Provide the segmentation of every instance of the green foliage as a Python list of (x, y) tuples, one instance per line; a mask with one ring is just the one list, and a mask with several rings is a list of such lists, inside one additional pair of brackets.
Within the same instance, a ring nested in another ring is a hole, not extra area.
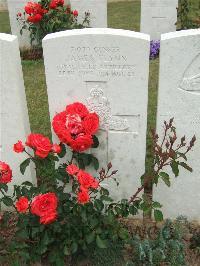
[(172, 266), (181, 266), (186, 265), (184, 252), (183, 233), (181, 223), (178, 219), (175, 223), (169, 220), (168, 219), (158, 233), (157, 237), (153, 240), (148, 238), (146, 239), (141, 239), (137, 236), (134, 236), (130, 243), (133, 249), (132, 260), (125, 265), (130, 266), (150, 266), (150, 265), (154, 266), (158, 266), (164, 263), (168, 264)]
[[(179, 0), (179, 6), (177, 10), (178, 20), (178, 28), (183, 29), (181, 30), (195, 28), (199, 28), (200, 21), (199, 20), (200, 15), (199, 11), (200, 7), (200, 1), (198, 0)], [(191, 15), (192, 13), (192, 17)]]
[(83, 28), (89, 26), (89, 13), (85, 12), (85, 17), (82, 22), (83, 23), (78, 23), (77, 16), (73, 14), (73, 12), (69, 6), (59, 5), (55, 8), (51, 8), (49, 4), (52, 1), (46, 0), (41, 0), (35, 3), (40, 4), (43, 9), (46, 10), (46, 13), (42, 14), (42, 19), (39, 21), (29, 21), (28, 18), (35, 16), (28, 16), (25, 12), (19, 16), (17, 14), (17, 21), (20, 25), (21, 28), (20, 33), (22, 35), (24, 31), (29, 31), (30, 35), (30, 39), (31, 45), (40, 47), (42, 44), (42, 39), (48, 34), (60, 31)]
[(198, 231), (196, 232), (195, 233), (190, 241), (190, 248), (192, 249), (196, 249), (199, 253), (200, 255), (200, 232)]

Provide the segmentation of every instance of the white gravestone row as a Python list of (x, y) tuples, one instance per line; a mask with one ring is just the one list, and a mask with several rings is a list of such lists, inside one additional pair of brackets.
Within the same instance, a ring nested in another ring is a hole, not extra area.
[(7, 1), (5, 0), (0, 0), (0, 11), (4, 11), (7, 10)]
[(161, 133), (161, 126), (163, 125), (163, 121), (174, 117), (175, 125), (177, 129), (178, 136), (181, 137), (185, 134), (189, 141), (195, 133), (197, 140), (193, 149), (193, 150), (188, 157), (188, 163), (193, 169), (193, 174), (185, 170), (181, 170), (179, 178), (175, 179), (171, 173), (172, 183), (172, 187), (168, 189), (161, 185), (154, 192), (154, 198), (164, 204), (164, 213), (167, 217), (171, 217), (175, 218), (179, 215), (186, 215), (192, 219), (200, 218), (200, 140), (199, 142), (200, 136), (200, 30), (190, 30), (172, 33), (162, 35), (161, 42), (160, 69), (159, 94), (158, 105), (157, 124), (157, 128)]
[(24, 141), (26, 137), (30, 132), (28, 114), (26, 102), (25, 91), (23, 81), (22, 72), (19, 49), (17, 38), (16, 36), (1, 33), (0, 36), (0, 161), (3, 161), (9, 164), (13, 171), (13, 183), (18, 185), (25, 181), (33, 181), (33, 176), (31, 171), (28, 166), (24, 177), (20, 172), (19, 164), (25, 159), (24, 154), (18, 154), (14, 153), (13, 148), (13, 144), (20, 140)]
[[(71, 0), (71, 5), (73, 10), (77, 9), (79, 13), (78, 20), (80, 22), (82, 22), (85, 15), (85, 12), (90, 12), (90, 27), (96, 27), (100, 28), (107, 27), (107, 0)], [(31, 47), (30, 43), (29, 32), (25, 29), (22, 36), (20, 33), (21, 26), (16, 19), (16, 16), (18, 12), (23, 13), (24, 11), (24, 6), (31, 0), (7, 0), (8, 4), (8, 8), (11, 28), (11, 31), (13, 35), (17, 35), (19, 41), (19, 45), (21, 49), (28, 49)], [(65, 0), (66, 5), (70, 3), (70, 1), (69, 0)], [(37, 2), (37, 0), (33, 1)]]
[[(49, 112), (52, 119), (56, 113), (62, 111), (66, 105), (75, 101), (80, 101), (85, 103), (91, 111), (99, 113), (101, 123), (99, 136), (100, 148), (91, 152), (98, 152), (97, 156), (103, 166), (111, 160), (114, 168), (119, 170), (118, 177), (120, 184), (119, 189), (112, 183), (103, 184), (110, 187), (113, 196), (117, 199), (130, 197), (139, 185), (139, 177), (144, 173), (145, 167), (146, 136), (147, 107), (149, 60), (149, 36), (144, 34), (122, 30), (106, 29), (83, 29), (56, 33), (46, 36), (43, 42), (47, 87), (49, 102)], [(161, 42), (160, 73), (157, 124), (158, 133), (161, 133), (163, 121), (174, 117), (179, 138), (185, 134), (189, 140), (195, 133), (198, 141), (189, 155), (188, 160), (194, 171), (193, 174), (181, 169), (179, 178), (175, 179), (171, 173), (172, 186), (169, 190), (164, 184), (154, 189), (154, 199), (159, 201), (163, 204), (165, 217), (174, 218), (178, 215), (186, 215), (191, 219), (199, 218), (200, 200), (199, 188), (200, 184), (200, 171), (199, 164), (200, 145), (198, 140), (200, 136), (199, 117), (200, 109), (199, 105), (200, 89), (200, 30), (190, 30), (166, 34), (162, 35)], [(9, 162), (17, 178), (16, 183), (20, 183), (22, 179), (18, 168), (20, 156), (12, 153), (12, 145), (19, 139), (25, 139), (29, 127), (19, 55), (16, 38), (2, 33), (0, 37), (1, 52), (0, 57), (2, 75), (1, 80), (0, 141), (0, 160)], [(30, 180), (31, 173), (24, 178)], [(53, 139), (57, 140), (54, 134)], [(55, 54), (55, 50), (60, 52)]]
[(151, 40), (159, 40), (162, 33), (163, 34), (164, 33), (176, 31), (177, 14), (178, 0), (141, 0), (141, 18), (140, 31), (144, 33), (148, 34), (151, 36)]
[[(99, 135), (100, 145), (97, 156), (100, 160), (101, 167), (105, 167), (110, 160), (115, 168), (119, 170), (118, 178), (120, 183), (119, 188), (109, 183), (104, 185), (110, 187), (113, 196), (117, 199), (130, 197), (139, 185), (139, 177), (144, 173), (145, 167), (146, 137), (147, 111), (148, 87), (149, 59), (149, 46), (150, 40), (148, 35), (129, 31), (109, 29), (84, 29), (56, 33), (46, 36), (43, 41), (43, 46), (45, 65), (50, 117), (53, 118), (56, 113), (62, 111), (67, 104), (77, 101), (85, 103), (91, 111), (95, 111), (99, 114), (101, 122), (101, 131)], [(55, 54), (55, 49), (60, 52)], [(57, 140), (55, 135), (53, 135), (54, 140)]]
[(107, 0), (70, 0), (72, 9), (74, 9), (78, 10), (79, 14), (78, 19), (79, 22), (82, 22), (85, 16), (85, 12), (89, 12), (90, 14), (90, 27), (97, 28), (106, 28), (107, 26)]

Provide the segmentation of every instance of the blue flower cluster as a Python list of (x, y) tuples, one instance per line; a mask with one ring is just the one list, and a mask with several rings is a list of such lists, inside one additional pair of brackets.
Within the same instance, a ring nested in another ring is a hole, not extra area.
[(150, 59), (154, 59), (158, 57), (159, 56), (160, 46), (160, 41), (158, 40), (152, 40), (150, 43)]

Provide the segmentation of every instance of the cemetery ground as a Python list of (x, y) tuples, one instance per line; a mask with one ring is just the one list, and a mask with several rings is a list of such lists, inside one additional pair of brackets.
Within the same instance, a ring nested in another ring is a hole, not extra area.
[[(46, 84), (44, 72), (44, 65), (43, 60), (23, 60), (22, 62), (26, 94), (28, 104), (29, 116), (31, 127), (31, 131), (50, 136), (50, 122), (48, 110), (48, 102), (46, 90)], [(112, 28), (118, 28), (139, 31), (140, 11), (140, 0), (134, 0), (132, 1), (127, 1), (111, 3), (108, 4), (108, 26)], [(158, 76), (158, 69), (159, 61), (157, 59), (150, 62), (150, 71), (149, 94), (148, 119), (147, 144), (147, 155), (146, 172), (150, 171), (151, 160), (150, 155), (151, 146), (150, 135), (150, 129), (155, 128), (156, 114), (157, 98)], [(97, 260), (95, 265), (108, 265), (106, 266), (115, 265), (124, 265), (117, 256), (115, 253), (106, 253), (101, 256), (102, 261), (104, 255), (110, 258), (103, 264)], [(0, 12), (0, 32), (10, 33), (9, 21), (7, 12)], [(200, 265), (200, 260), (197, 258), (198, 254), (191, 253), (188, 248), (188, 265), (196, 266)], [(190, 232), (198, 229), (196, 224), (192, 224), (190, 230), (186, 233), (185, 243), (187, 243)], [(128, 223), (130, 230), (134, 230), (135, 226), (130, 220)], [(87, 266), (91, 266), (86, 262), (77, 265)], [(193, 10), (195, 10), (196, 5), (196, 1), (194, 0)], [(142, 227), (141, 221), (137, 221), (139, 227)], [(193, 12), (191, 12), (191, 16), (193, 16)]]

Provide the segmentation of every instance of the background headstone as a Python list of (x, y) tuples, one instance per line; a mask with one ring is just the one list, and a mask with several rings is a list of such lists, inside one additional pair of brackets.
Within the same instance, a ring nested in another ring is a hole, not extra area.
[(19, 49), (17, 38), (16, 36), (5, 34), (0, 33), (0, 160), (5, 162), (9, 164), (13, 171), (13, 183), (18, 185), (25, 181), (34, 181), (33, 176), (29, 167), (28, 166), (24, 176), (20, 173), (19, 164), (27, 157), (23, 154), (18, 154), (13, 151), (13, 145), (19, 140), (25, 141), (27, 136), (30, 132), (28, 115), (25, 92), (23, 81), (22, 72)]
[(7, 1), (5, 0), (0, 0), (0, 11), (6, 11), (7, 9)]
[[(21, 25), (19, 23), (16, 18), (17, 18), (17, 15), (19, 12), (23, 14), (24, 10), (24, 6), (25, 6), (27, 2), (30, 2), (30, 0), (7, 0), (9, 15), (11, 30), (12, 34), (17, 36), (19, 41), (19, 45), (21, 49), (28, 49), (32, 46), (30, 44), (29, 31), (25, 30), (23, 31), (23, 35), (20, 34)], [(37, 0), (36, 1), (37, 3)]]
[[(50, 117), (53, 118), (56, 113), (63, 110), (67, 104), (79, 101), (85, 103), (90, 109), (100, 114), (101, 120), (105, 119), (110, 125), (107, 129), (104, 122), (101, 123), (101, 133), (99, 134), (100, 146), (96, 151), (100, 162), (101, 167), (105, 167), (107, 162), (111, 161), (113, 165), (113, 169), (119, 169), (118, 176), (120, 184), (119, 188), (112, 184), (110, 188), (115, 199), (126, 198), (133, 194), (140, 182), (139, 178), (144, 172), (145, 165), (147, 110), (148, 88), (149, 58), (149, 36), (144, 34), (124, 30), (104, 29), (83, 29), (61, 32), (48, 35), (43, 39), (43, 46), (48, 93)], [(57, 140), (54, 134), (53, 139)]]
[(177, 129), (178, 137), (185, 135), (189, 141), (195, 133), (197, 140), (192, 152), (191, 151), (188, 157), (188, 163), (193, 169), (193, 173), (183, 170), (180, 171), (180, 176), (176, 179), (171, 172), (172, 187), (169, 189), (163, 185), (159, 185), (157, 189), (154, 190), (154, 199), (162, 203), (164, 207), (164, 214), (168, 217), (176, 218), (179, 215), (186, 215), (192, 219), (200, 218), (200, 140), (200, 55), (200, 30), (190, 30), (186, 31), (181, 31), (162, 35), (161, 40), (160, 69), (159, 94), (158, 103), (157, 126), (158, 131), (160, 132), (164, 121), (174, 117), (175, 125)]
[(81, 22), (82, 22), (85, 16), (85, 12), (89, 12), (90, 14), (90, 27), (97, 28), (106, 28), (107, 26), (107, 0), (70, 0), (71, 6), (74, 11), (75, 9), (79, 12), (78, 21)]
[(176, 31), (177, 14), (178, 0), (141, 0), (141, 15), (140, 32), (146, 33), (150, 35), (151, 36), (151, 40), (159, 40), (161, 35), (161, 34)]

